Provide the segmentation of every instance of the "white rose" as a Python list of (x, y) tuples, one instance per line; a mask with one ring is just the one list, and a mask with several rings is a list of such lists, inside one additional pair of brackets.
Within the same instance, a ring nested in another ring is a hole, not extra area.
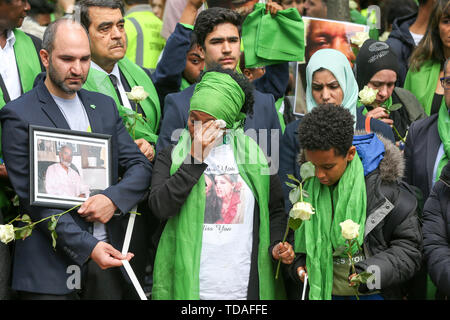
[(310, 203), (306, 202), (298, 202), (293, 205), (293, 207), (290, 211), (289, 215), (294, 219), (300, 219), (304, 221), (310, 219), (311, 215), (315, 213), (314, 209)]
[(340, 223), (342, 234), (343, 237), (348, 240), (352, 240), (358, 237), (359, 235), (359, 231), (360, 225), (354, 222), (350, 219)]
[(378, 91), (378, 90), (370, 88), (371, 87), (365, 86), (364, 87), (359, 93), (360, 102), (365, 105), (370, 105), (375, 101)]
[(221, 119), (219, 119), (215, 120), (216, 124), (220, 127), (218, 128), (224, 128), (226, 127), (226, 123), (225, 121)]
[(129, 99), (137, 102), (145, 100), (148, 96), (148, 94), (144, 89), (142, 86), (134, 86), (131, 91), (132, 92), (126, 92), (126, 94), (128, 98)]
[(355, 37), (354, 35), (351, 39), (351, 43), (356, 45), (360, 48), (361, 48), (365, 41), (369, 39), (370, 39), (368, 32), (356, 32)]
[(351, 0), (349, 0), (349, 8), (352, 10), (357, 10), (358, 6), (358, 5), (355, 1)]
[(9, 243), (10, 242), (15, 239), (15, 234), (13, 225), (12, 225), (6, 224), (8, 225), (0, 225), (0, 241), (5, 244)]

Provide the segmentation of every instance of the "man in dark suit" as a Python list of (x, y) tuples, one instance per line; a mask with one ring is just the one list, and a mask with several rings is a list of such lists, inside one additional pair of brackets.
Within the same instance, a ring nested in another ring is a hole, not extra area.
[[(450, 157), (449, 138), (450, 130), (448, 130), (450, 102), (450, 59), (447, 59), (444, 65), (444, 77), (440, 80), (444, 90), (444, 95), (447, 109), (443, 109), (427, 118), (413, 122), (409, 129), (406, 141), (404, 154), (405, 158), (405, 175), (404, 180), (408, 183), (420, 189), (423, 197), (422, 206), (427, 200), (434, 185), (439, 179), (443, 164)], [(430, 279), (427, 281), (425, 264), (423, 264), (423, 268), (411, 283), (410, 296), (411, 299), (435, 299), (435, 288)], [(441, 127), (439, 130), (439, 122), (441, 122)]]
[[(21, 212), (29, 214), (33, 222), (62, 211), (46, 207), (30, 206), (29, 193), (29, 143), (28, 128), (32, 125), (87, 131), (111, 135), (112, 163), (112, 185), (101, 193), (87, 199), (78, 210), (73, 210), (60, 218), (56, 227), (57, 239), (56, 250), (52, 249), (50, 233), (45, 223), (37, 225), (30, 237), (15, 242), (12, 286), (22, 299), (121, 299), (129, 286), (119, 268), (124, 260), (130, 260), (134, 254), (122, 255), (117, 249), (121, 249), (129, 211), (141, 200), (149, 186), (152, 168), (151, 164), (139, 150), (124, 127), (113, 100), (105, 95), (81, 89), (89, 71), (90, 59), (89, 40), (85, 29), (79, 24), (66, 19), (61, 19), (49, 25), (44, 35), (43, 46), (40, 55), (48, 76), (32, 90), (4, 107), (0, 112), (5, 161), (11, 182), (20, 200)], [(81, 289), (73, 278), (81, 275)], [(119, 182), (119, 169), (122, 174)]]
[[(274, 95), (266, 94), (260, 92), (279, 92), (277, 99), (284, 95), (288, 80), (288, 65), (286, 63), (268, 68), (264, 77), (252, 82), (257, 90), (254, 90), (254, 114), (247, 117), (244, 128), (246, 134), (255, 139), (266, 154), (272, 156), (272, 168), (278, 169), (278, 149), (281, 136), (281, 129), (274, 103)], [(239, 14), (228, 9), (214, 7), (200, 13), (195, 23), (194, 31), (197, 35), (199, 45), (203, 48), (205, 56), (205, 63), (206, 69), (210, 69), (218, 63), (223, 68), (235, 69), (240, 57), (240, 51), (241, 19)], [(186, 127), (190, 102), (196, 85), (192, 85), (181, 92), (167, 95), (164, 103), (165, 107), (160, 133), (156, 148), (158, 152), (177, 140), (182, 129)], [(286, 75), (280, 82), (270, 70), (278, 70), (279, 72)]]
[[(437, 174), (438, 164), (441, 158), (446, 152), (444, 146), (444, 142), (438, 131), (439, 112), (425, 119), (417, 121), (412, 123), (408, 133), (405, 148), (405, 155), (406, 165), (405, 178), (406, 182), (419, 188), (422, 191), (424, 203), (426, 201), (434, 184), (439, 178)], [(444, 76), (441, 82), (444, 89), (444, 94), (447, 110), (450, 108), (450, 66), (449, 59), (445, 62), (444, 69)]]
[[(141, 150), (151, 162), (154, 157), (154, 149), (152, 145), (156, 144), (164, 98), (169, 93), (178, 91), (181, 83), (181, 75), (186, 65), (186, 54), (190, 46), (190, 37), (192, 30), (186, 26), (194, 23), (197, 11), (202, 6), (202, 0), (188, 0), (181, 19), (174, 32), (168, 40), (161, 59), (154, 73), (150, 74), (149, 70), (140, 67), (125, 56), (127, 47), (123, 2), (118, 0), (82, 0), (80, 4), (80, 19), (82, 24), (89, 31), (92, 56), (91, 69), (84, 88), (88, 90), (99, 92), (110, 96), (114, 98), (119, 108), (119, 113), (126, 118), (126, 112), (136, 112), (143, 115), (148, 125), (144, 126), (137, 125), (134, 131), (135, 136), (133, 137)], [(124, 93), (130, 92), (133, 86), (142, 86), (149, 95), (137, 105)]]

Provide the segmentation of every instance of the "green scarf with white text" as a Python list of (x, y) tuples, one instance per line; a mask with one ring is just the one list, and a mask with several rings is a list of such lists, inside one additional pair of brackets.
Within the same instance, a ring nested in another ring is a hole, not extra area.
[[(363, 244), (367, 201), (363, 166), (357, 152), (354, 159), (348, 163), (347, 168), (337, 184), (333, 187), (322, 185), (316, 176), (306, 181), (304, 188), (310, 196), (304, 199), (315, 208), (315, 213), (309, 221), (304, 221), (299, 229), (295, 233), (295, 252), (306, 253), (306, 267), (308, 274), (308, 280), (310, 288), (309, 295), (310, 300), (331, 300), (333, 284), (333, 252), (342, 252), (346, 242), (341, 233), (340, 223), (348, 219), (352, 220), (360, 225), (358, 241), (359, 245)], [(356, 243), (352, 248), (352, 255), (359, 251)], [(341, 253), (342, 257), (347, 257), (345, 253)]]

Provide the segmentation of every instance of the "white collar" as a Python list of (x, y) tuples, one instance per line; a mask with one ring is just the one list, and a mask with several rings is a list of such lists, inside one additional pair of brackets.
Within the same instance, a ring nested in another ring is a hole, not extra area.
[(8, 30), (6, 36), (7, 36), (6, 41), (5, 49), (8, 45), (12, 48), (14, 46), (16, 39), (13, 30)]

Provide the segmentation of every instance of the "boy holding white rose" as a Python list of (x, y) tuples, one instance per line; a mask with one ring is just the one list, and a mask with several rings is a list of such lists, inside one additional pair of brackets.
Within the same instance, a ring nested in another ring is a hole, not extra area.
[(399, 150), (389, 141), (372, 133), (358, 132), (354, 135), (354, 120), (349, 111), (340, 106), (330, 104), (317, 107), (304, 117), (299, 127), (298, 136), (304, 151), (299, 158), (301, 162), (310, 161), (315, 167), (315, 176), (304, 184), (307, 196), (304, 200), (311, 204), (315, 212), (295, 233), (295, 246), (296, 258), (290, 269), (290, 277), (300, 283), (308, 274), (309, 299), (316, 300), (337, 299), (401, 299), (403, 295), (401, 285), (419, 270), (422, 257), (422, 235), (416, 211), (417, 207), (417, 200), (409, 191), (408, 185), (398, 182), (403, 174), (404, 164)]

